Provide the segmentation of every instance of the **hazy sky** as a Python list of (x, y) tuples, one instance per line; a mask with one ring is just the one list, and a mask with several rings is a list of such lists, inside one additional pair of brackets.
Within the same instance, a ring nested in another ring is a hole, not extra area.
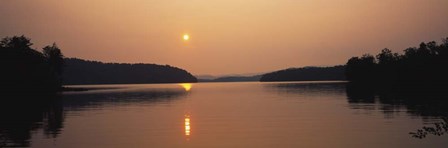
[[(439, 41), (444, 37), (448, 37), (448, 0), (0, 0), (0, 37), (19, 35), (23, 34), (31, 38), (37, 48), (56, 42), (62, 49), (65, 56), (107, 62), (123, 62), (168, 64), (185, 69), (195, 74), (230, 74), (267, 72), (290, 67), (313, 66), (323, 66), (343, 64), (351, 57), (369, 53), (376, 54), (384, 47), (390, 48), (394, 51), (400, 51), (410, 46), (416, 46), (422, 41)], [(184, 33), (190, 34), (190, 39), (187, 43), (181, 39)]]

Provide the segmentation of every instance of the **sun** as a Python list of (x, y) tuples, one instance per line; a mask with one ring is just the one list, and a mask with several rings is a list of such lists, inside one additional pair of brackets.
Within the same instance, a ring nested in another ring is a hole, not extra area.
[(191, 38), (190, 37), (188, 34), (184, 34), (183, 36), (183, 40), (186, 41), (187, 41)]

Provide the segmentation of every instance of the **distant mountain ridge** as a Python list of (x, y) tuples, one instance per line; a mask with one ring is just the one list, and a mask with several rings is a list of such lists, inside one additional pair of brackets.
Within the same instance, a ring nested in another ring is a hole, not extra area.
[(197, 78), (185, 70), (175, 67), (168, 65), (146, 64), (140, 63), (135, 64), (119, 63), (105, 63), (97, 61), (91, 61), (74, 58), (65, 58), (65, 69), (62, 76), (64, 85), (89, 84), (131, 84), (154, 83), (176, 83), (197, 82)]
[(260, 79), (261, 82), (280, 81), (315, 81), (336, 80), (346, 80), (345, 73), (345, 66), (339, 65), (340, 66), (326, 67), (312, 67), (292, 68), (286, 69), (273, 72), (262, 75)]
[(246, 82), (255, 81), (259, 81), (261, 77), (261, 75), (255, 75), (253, 76), (227, 76), (219, 77), (212, 79), (198, 79), (199, 82)]

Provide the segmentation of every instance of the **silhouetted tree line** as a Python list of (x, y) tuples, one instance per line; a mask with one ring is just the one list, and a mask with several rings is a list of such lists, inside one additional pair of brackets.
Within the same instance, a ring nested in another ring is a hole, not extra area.
[(167, 65), (145, 64), (137, 64), (115, 63), (104, 63), (96, 61), (90, 61), (74, 58), (66, 58), (65, 61), (66, 66), (63, 75), (64, 84), (130, 84), (153, 83), (172, 83), (193, 82), (197, 82), (196, 76), (195, 77), (185, 70)]
[(314, 67), (292, 68), (273, 72), (262, 75), (260, 79), (261, 82), (276, 81), (314, 81), (335, 80), (345, 80), (345, 76), (344, 74), (345, 70), (345, 66), (336, 66), (332, 67)]
[(448, 82), (448, 72), (446, 67), (448, 66), (448, 38), (444, 39), (443, 40), (442, 44), (438, 44), (434, 41), (426, 43), (421, 43), (419, 47), (411, 47), (404, 50), (404, 54), (392, 53), (392, 51), (386, 48), (381, 51), (376, 57), (367, 54), (360, 57), (353, 57), (347, 61), (346, 74), (348, 80), (354, 83), (368, 84), (372, 84), (384, 86), (415, 87), (415, 86), (422, 87), (447, 88), (445, 86)]
[(0, 87), (1, 91), (10, 92), (22, 92), (26, 91), (43, 92), (54, 92), (60, 90), (62, 83), (62, 74), (64, 62), (63, 59), (63, 54), (56, 44), (54, 44), (44, 47), (42, 53), (30, 47), (33, 45), (30, 40), (30, 39), (22, 35), (23, 36), (6, 37), (0, 40), (0, 65), (1, 69), (0, 76)]
[(228, 76), (220, 77), (213, 79), (200, 79), (197, 81), (204, 82), (244, 82), (259, 81), (261, 77), (261, 75), (255, 75), (253, 76)]
[(62, 84), (104, 84), (127, 83), (167, 83), (190, 82), (197, 82), (196, 78), (186, 71), (178, 68), (167, 65), (145, 64), (130, 64), (104, 63), (92, 61), (87, 61), (73, 58), (69, 59), (65, 59), (60, 49), (55, 43), (44, 47), (41, 53), (31, 47), (33, 44), (30, 39), (22, 35), (23, 36), (6, 37), (0, 40), (0, 65), (1, 69), (0, 76), (0, 89), (4, 92), (19, 92), (23, 93), (28, 92), (39, 92), (50, 93), (62, 90)]

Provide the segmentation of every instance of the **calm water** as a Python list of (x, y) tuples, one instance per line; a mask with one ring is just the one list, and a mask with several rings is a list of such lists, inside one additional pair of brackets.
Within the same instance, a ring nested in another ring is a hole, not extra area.
[(50, 104), (28, 109), (22, 113), (12, 113), (16, 107), (12, 107), (11, 112), (3, 111), (0, 124), (0, 146), (61, 147), (163, 147), (171, 148), (184, 147), (242, 147), (345, 147), (444, 147), (448, 146), (448, 136), (428, 134), (420, 139), (413, 136), (410, 132), (416, 132), (424, 127), (436, 127), (435, 123), (446, 126), (443, 117), (447, 117), (446, 103), (434, 102), (421, 102), (396, 96), (380, 96), (357, 88), (351, 89), (343, 82), (253, 83), (208, 83), (186, 84), (114, 85), (70, 86), (74, 87), (87, 87), (93, 90), (81, 92), (67, 92), (55, 98)]

